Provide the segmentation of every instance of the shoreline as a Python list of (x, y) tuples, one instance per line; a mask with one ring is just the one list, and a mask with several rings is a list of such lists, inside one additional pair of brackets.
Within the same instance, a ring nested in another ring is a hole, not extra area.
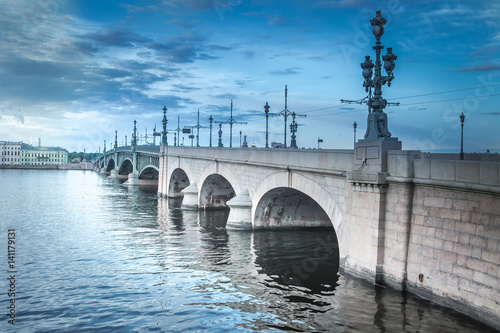
[(51, 165), (0, 165), (0, 169), (14, 169), (49, 170), (93, 170), (94, 168), (91, 163), (81, 163), (77, 164), (73, 164)]

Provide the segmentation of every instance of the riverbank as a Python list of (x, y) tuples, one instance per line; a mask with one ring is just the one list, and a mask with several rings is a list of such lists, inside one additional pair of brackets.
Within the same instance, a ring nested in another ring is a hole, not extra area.
[(43, 170), (93, 170), (94, 168), (93, 163), (76, 163), (74, 164), (51, 165), (0, 165), (0, 169), (22, 169)]

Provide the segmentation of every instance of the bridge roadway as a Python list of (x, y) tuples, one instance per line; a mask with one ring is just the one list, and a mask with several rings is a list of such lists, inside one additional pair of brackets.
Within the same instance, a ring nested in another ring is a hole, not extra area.
[[(128, 184), (138, 184), (144, 179), (158, 178), (158, 194), (162, 197), (183, 197), (182, 205), (207, 209), (230, 208), (227, 229), (268, 229), (310, 227), (333, 227), (338, 238), (331, 241), (339, 246), (340, 262), (344, 269), (373, 281), (408, 290), (447, 305), (500, 329), (500, 158), (498, 154), (466, 154), (465, 161), (459, 160), (458, 154), (433, 154), (401, 150), (401, 141), (357, 142), (354, 150), (316, 150), (244, 148), (148, 147), (137, 146), (134, 152), (127, 146), (106, 152), (99, 160), (101, 171), (115, 177), (129, 175)], [(306, 270), (314, 270), (314, 259), (309, 267), (302, 267)]]

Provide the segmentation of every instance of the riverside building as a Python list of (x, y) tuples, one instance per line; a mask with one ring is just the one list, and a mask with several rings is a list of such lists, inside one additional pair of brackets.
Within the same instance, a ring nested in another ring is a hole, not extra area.
[(20, 142), (0, 141), (0, 164), (5, 165), (20, 165), (21, 148), (24, 143)]
[(68, 152), (66, 149), (59, 147), (41, 147), (40, 144), (37, 148), (30, 145), (23, 144), (21, 150), (20, 160), (22, 165), (59, 165), (68, 163)]

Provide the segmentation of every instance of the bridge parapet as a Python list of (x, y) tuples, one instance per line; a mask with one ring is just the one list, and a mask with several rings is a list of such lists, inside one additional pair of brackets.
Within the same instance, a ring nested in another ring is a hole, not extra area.
[(448, 154), (448, 160), (445, 154), (435, 154), (421, 153), (417, 151), (390, 151), (388, 155), (389, 166), (388, 171), (390, 175), (389, 179), (394, 181), (409, 182), (432, 185), (484, 191), (500, 192), (500, 158), (496, 162), (492, 154), (475, 155), (475, 160), (460, 160), (456, 158), (454, 154)]
[(144, 152), (159, 153), (160, 149), (160, 146), (148, 145), (138, 145), (140, 146), (136, 146), (136, 151), (139, 152)]
[(333, 171), (337, 171), (341, 173), (351, 170), (353, 161), (353, 150), (305, 149), (276, 149), (254, 148), (217, 148), (195, 147), (168, 147), (167, 155), (171, 156), (211, 160), (224, 161), (235, 163), (240, 163), (264, 166), (272, 168), (284, 168), (307, 169), (310, 173), (315, 170), (324, 172)]

